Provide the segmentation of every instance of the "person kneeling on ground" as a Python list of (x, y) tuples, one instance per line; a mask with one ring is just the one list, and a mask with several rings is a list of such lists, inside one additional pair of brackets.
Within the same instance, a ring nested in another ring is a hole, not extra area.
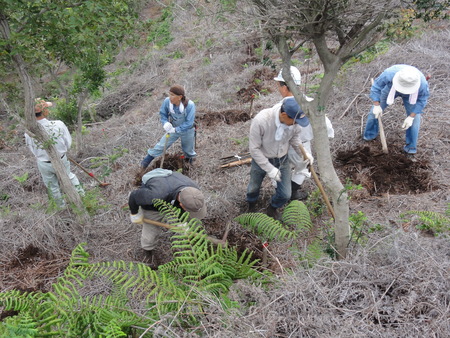
[(165, 169), (157, 168), (145, 174), (142, 178), (142, 186), (138, 189), (132, 192), (129, 197), (130, 218), (132, 223), (143, 225), (141, 237), (141, 247), (149, 253), (156, 248), (159, 236), (161, 232), (161, 227), (145, 223), (143, 219), (148, 219), (160, 222), (164, 220), (164, 215), (159, 212), (153, 205), (153, 199), (159, 199), (165, 201), (174, 205), (189, 213), (190, 218), (202, 219), (206, 216), (207, 210), (203, 194), (196, 183), (188, 177), (180, 173)]

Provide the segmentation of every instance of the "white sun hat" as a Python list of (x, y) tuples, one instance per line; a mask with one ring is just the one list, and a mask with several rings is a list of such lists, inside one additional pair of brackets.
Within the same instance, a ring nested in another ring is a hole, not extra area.
[(403, 94), (412, 94), (418, 91), (420, 84), (420, 73), (418, 69), (412, 66), (406, 66), (395, 74), (392, 81), (394, 89), (399, 92)]

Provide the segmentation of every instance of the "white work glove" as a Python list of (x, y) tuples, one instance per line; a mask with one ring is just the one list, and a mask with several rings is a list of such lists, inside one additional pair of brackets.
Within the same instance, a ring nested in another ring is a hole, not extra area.
[(167, 129), (167, 133), (171, 134), (176, 133), (176, 129), (173, 127), (171, 128), (168, 130)]
[(314, 159), (312, 155), (305, 150), (306, 158), (307, 159), (304, 159), (305, 162), (308, 167), (308, 165), (312, 166), (314, 162)]
[(378, 119), (381, 115), (383, 110), (382, 109), (380, 105), (374, 105), (373, 107), (373, 111), (372, 111), (375, 117), (375, 119)]
[(274, 180), (278, 182), (282, 181), (281, 180), (281, 173), (279, 169), (277, 168), (273, 168), (268, 174), (269, 177)]
[(406, 130), (412, 126), (414, 119), (414, 117), (408, 116), (404, 121), (403, 125), (402, 126), (402, 130)]
[(143, 224), (144, 220), (143, 222), (144, 217), (143, 213), (141, 209), (139, 209), (138, 213), (133, 215), (134, 214), (130, 214), (130, 219), (132, 223), (139, 224)]
[(166, 132), (170, 133), (170, 130), (173, 129), (173, 125), (169, 122), (165, 122), (167, 123), (164, 123), (163, 127)]

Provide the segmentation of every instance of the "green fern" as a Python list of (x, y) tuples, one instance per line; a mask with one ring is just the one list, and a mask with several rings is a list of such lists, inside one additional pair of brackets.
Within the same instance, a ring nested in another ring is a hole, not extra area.
[(296, 238), (297, 234), (289, 229), (280, 222), (264, 214), (260, 213), (245, 213), (236, 217), (234, 220), (239, 223), (245, 228), (249, 230), (254, 232), (265, 240), (283, 240)]
[(293, 200), (286, 206), (283, 212), (282, 217), (282, 222), (290, 228), (294, 228), (298, 234), (308, 231), (312, 228), (313, 224), (312, 223), (310, 214), (306, 206), (303, 202), (297, 200)]
[(324, 250), (322, 241), (319, 239), (315, 239), (313, 242), (308, 245), (305, 252), (303, 256), (303, 259), (305, 259), (308, 265), (308, 267), (312, 267), (320, 258), (324, 256)]
[(407, 216), (413, 216), (415, 215), (419, 217), (419, 223), (417, 226), (418, 229), (431, 231), (436, 234), (444, 234), (450, 232), (450, 217), (441, 214), (436, 212), (428, 211), (408, 211), (401, 214), (400, 217), (410, 220), (412, 218)]
[[(131, 329), (150, 327), (164, 315), (170, 313), (176, 313), (179, 325), (198, 324), (197, 316), (204, 312), (201, 295), (210, 293), (225, 307), (236, 306), (228, 297), (227, 293), (234, 280), (239, 278), (258, 277), (259, 273), (254, 268), (256, 262), (247, 251), (239, 255), (234, 247), (212, 246), (199, 219), (189, 219), (187, 214), (167, 203), (161, 201), (157, 203), (159, 210), (172, 225), (186, 225), (173, 228), (172, 245), (174, 252), (174, 260), (159, 267), (157, 272), (144, 264), (121, 261), (89, 263), (89, 255), (84, 248), (85, 243), (79, 244), (73, 251), (68, 265), (62, 276), (52, 286), (52, 291), (46, 293), (38, 292), (23, 292), (12, 290), (0, 294), (0, 306), (6, 311), (17, 311), (18, 315), (9, 318), (0, 323), (0, 336), (36, 336), (51, 335), (77, 337), (124, 337), (129, 335)], [(130, 305), (140, 303), (147, 310), (137, 314)], [(102, 285), (102, 289), (96, 289), (94, 295), (89, 285)]]
[(3, 337), (26, 337), (26, 338), (30, 337), (34, 337), (38, 334), (39, 330), (37, 328), (37, 323), (29, 313), (25, 312), (21, 316), (7, 317), (3, 322), (4, 326), (0, 326), (0, 336)]

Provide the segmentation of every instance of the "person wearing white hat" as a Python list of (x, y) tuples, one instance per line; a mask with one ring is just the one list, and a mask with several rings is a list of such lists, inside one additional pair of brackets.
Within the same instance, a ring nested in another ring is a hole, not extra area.
[(382, 113), (388, 106), (393, 104), (396, 97), (401, 97), (406, 111), (406, 117), (401, 127), (406, 133), (406, 144), (403, 149), (406, 154), (415, 154), (417, 151), (417, 144), (420, 127), (421, 115), (427, 103), (429, 95), (429, 89), (427, 80), (423, 73), (413, 66), (401, 64), (388, 67), (374, 82), (371, 88), (370, 97), (373, 101), (373, 105), (369, 113), (363, 137), (364, 140), (369, 141), (375, 139), (379, 132), (378, 118), (382, 115)]
[[(47, 118), (49, 114), (49, 107), (53, 106), (53, 103), (37, 98), (35, 106), (35, 114), (37, 121), (45, 130), (49, 135), (61, 157), (67, 173), (72, 183), (80, 195), (84, 196), (85, 193), (76, 175), (70, 171), (70, 163), (66, 155), (72, 144), (72, 139), (69, 130), (63, 122), (58, 120), (50, 121)], [(56, 203), (59, 208), (64, 208), (66, 204), (61, 194), (59, 183), (54, 169), (51, 162), (48, 154), (42, 145), (25, 132), (25, 141), (30, 150), (36, 156), (39, 171), (50, 196)]]
[[(292, 146), (290, 146), (288, 152), (289, 159), (291, 164), (292, 170), (291, 186), (292, 190), (291, 200), (306, 200), (308, 196), (307, 192), (301, 189), (301, 186), (306, 178), (310, 178), (311, 174), (308, 167), (309, 161), (303, 160), (303, 157), (298, 154)], [(282, 75), (282, 71), (281, 69), (277, 76), (273, 79), (278, 82), (278, 90), (283, 99), (281, 102), (288, 98), (293, 98), (293, 94)], [(313, 133), (311, 125), (309, 124), (302, 128), (301, 136), (302, 140), (302, 145), (308, 153), (311, 153), (311, 142), (313, 138)], [(290, 69), (292, 79), (298, 88), (301, 84), (301, 73), (295, 66), (291, 66)], [(330, 120), (326, 116), (327, 131), (330, 138), (334, 138), (334, 131)], [(304, 96), (307, 101), (311, 101), (314, 99), (304, 95)]]

